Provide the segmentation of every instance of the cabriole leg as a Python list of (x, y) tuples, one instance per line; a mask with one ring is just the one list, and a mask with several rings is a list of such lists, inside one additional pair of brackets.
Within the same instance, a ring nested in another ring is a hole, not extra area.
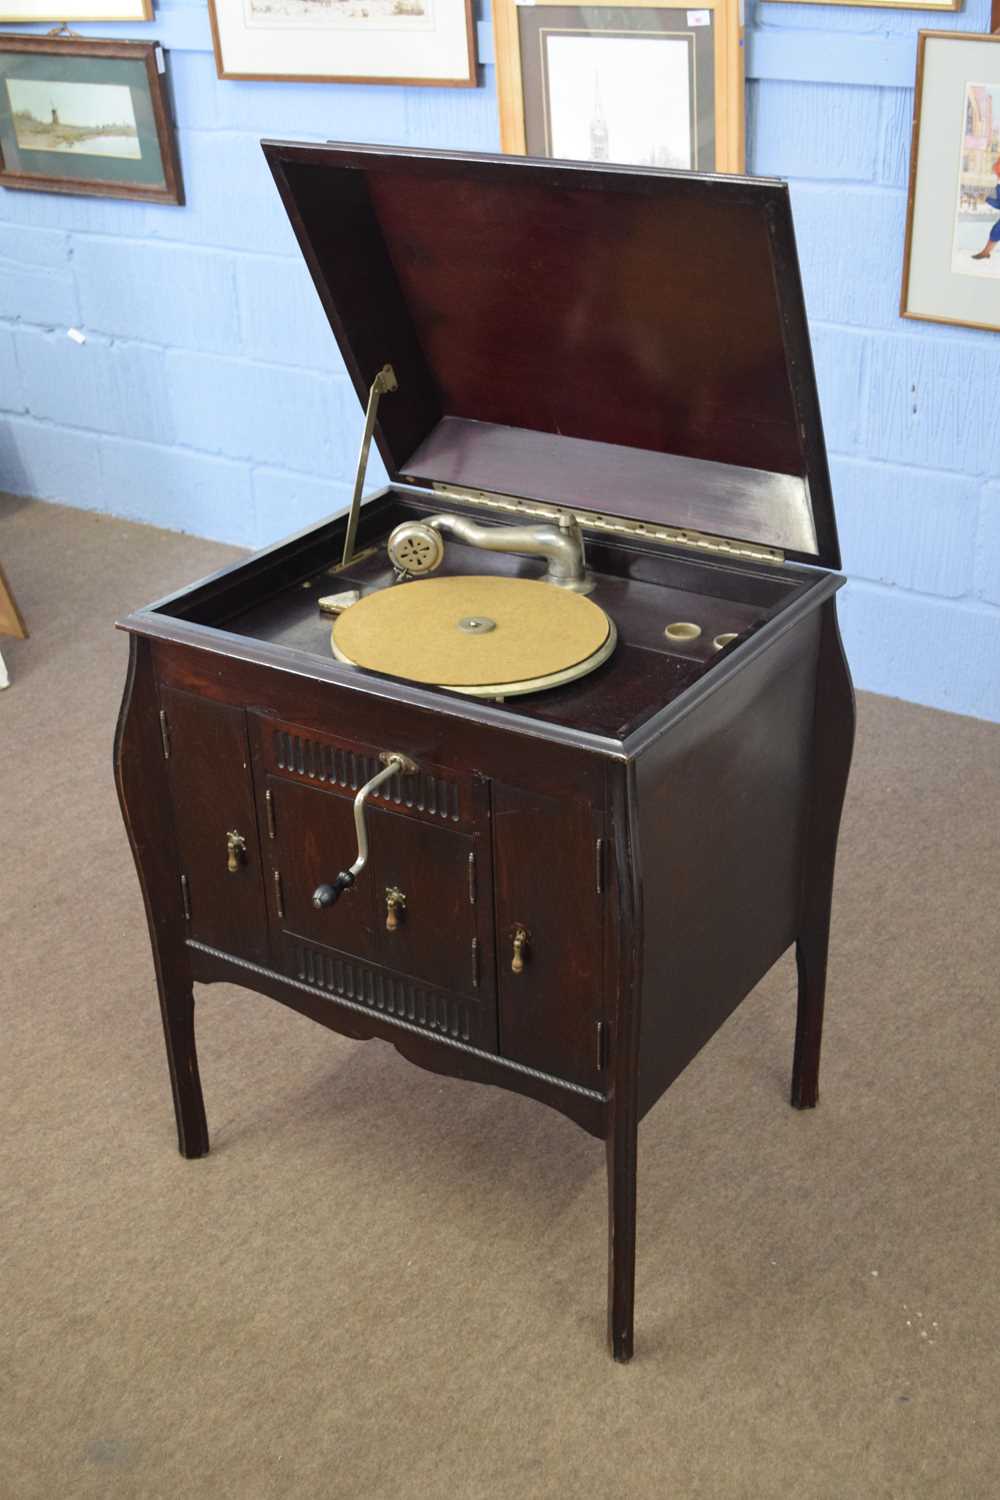
[(209, 1152), (209, 1139), (197, 1058), (194, 1029), (194, 1000), (191, 986), (178, 986), (168, 995), (161, 985), (161, 1011), (177, 1128), (179, 1150), (186, 1158), (197, 1158)]
[(637, 1121), (634, 1111), (626, 1118), (612, 1116), (610, 1133), (606, 1141), (609, 1221), (608, 1264), (608, 1335), (611, 1352), (615, 1360), (626, 1363), (633, 1355), (636, 1230), (636, 1213)]
[(791, 1099), (796, 1108), (812, 1108), (817, 1102), (833, 883), (838, 833), (854, 742), (855, 712), (853, 691), (836, 619), (835, 602), (831, 599), (822, 608), (814, 723), (813, 790), (801, 911), (796, 949), (798, 972), (798, 1002)]

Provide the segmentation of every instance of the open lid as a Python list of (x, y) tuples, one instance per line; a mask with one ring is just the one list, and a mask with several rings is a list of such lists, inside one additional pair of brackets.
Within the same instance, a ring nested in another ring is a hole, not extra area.
[(408, 149), (264, 142), (263, 148), (362, 404), (382, 366), (391, 365), (399, 388), (381, 400), (374, 436), (393, 482), (451, 485), (781, 549), (788, 557), (837, 569), (840, 562), (829, 477), (786, 184), (777, 181)]

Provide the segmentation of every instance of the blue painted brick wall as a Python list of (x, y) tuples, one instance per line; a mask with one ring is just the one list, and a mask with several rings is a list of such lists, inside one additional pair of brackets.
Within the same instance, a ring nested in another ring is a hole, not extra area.
[[(258, 148), (261, 135), (497, 149), (498, 129), (488, 21), (478, 24), (483, 86), (475, 90), (236, 83), (216, 79), (204, 2), (162, 4), (150, 26), (82, 26), (83, 33), (156, 37), (166, 47), (188, 205), (182, 209), (31, 193), (0, 192), (0, 487), (252, 546), (264, 544), (344, 506), (361, 426), (357, 403)], [(983, 31), (988, 25), (988, 0), (971, 0), (959, 14), (759, 2), (748, 33), (748, 168), (790, 179), (849, 586), (841, 597), (845, 638), (859, 686), (1000, 721), (1000, 449), (995, 438), (1000, 386), (1000, 336), (898, 319), (916, 34), (921, 27)], [(66, 337), (69, 326), (84, 330), (83, 346)]]

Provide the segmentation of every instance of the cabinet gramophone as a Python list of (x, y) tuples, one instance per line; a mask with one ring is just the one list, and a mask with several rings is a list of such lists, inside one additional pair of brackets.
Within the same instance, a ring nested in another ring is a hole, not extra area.
[[(606, 1143), (609, 1186), (609, 1336), (617, 1359), (632, 1354), (637, 1122), (776, 960), (794, 943), (800, 975), (791, 1102), (815, 1104), (834, 858), (853, 735), (853, 699), (835, 620), (838, 543), (788, 201), (780, 182), (429, 152), (265, 142), (264, 150), (366, 416), (352, 508), (127, 618), (132, 659), (115, 749), (119, 790), (149, 915), (181, 1152), (200, 1157), (209, 1145), (195, 1051), (193, 983), (240, 983), (353, 1038), (383, 1038), (420, 1067), (521, 1092), (558, 1110)], [(374, 437), (391, 481), (362, 502), (365, 463)]]

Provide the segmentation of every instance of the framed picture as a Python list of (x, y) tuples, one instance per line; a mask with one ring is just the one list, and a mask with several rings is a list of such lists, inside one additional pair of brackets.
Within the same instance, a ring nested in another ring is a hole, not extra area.
[(218, 77), (228, 79), (456, 86), (476, 85), (472, 0), (208, 0)]
[(507, 152), (559, 158), (708, 171), (742, 171), (745, 157), (744, 76), (739, 0), (715, 0), (696, 9), (664, 0), (616, 0), (598, 7), (571, 5), (550, 0), (493, 0), (502, 149)]
[(1000, 35), (924, 31), (919, 34), (910, 176), (900, 313), (906, 317), (1000, 331)]
[[(885, 8), (956, 12), (962, 9), (964, 0), (832, 0), (838, 6), (849, 6), (869, 8)], [(783, 3), (797, 3), (830, 4), (831, 0), (783, 0)]]
[(184, 200), (164, 81), (162, 51), (155, 43), (38, 36), (0, 33), (0, 186), (40, 191), (107, 196), (176, 204)]
[(52, 0), (0, 0), (0, 22), (30, 23), (52, 21), (68, 24), (74, 22), (127, 21), (149, 21), (153, 19), (153, 0), (58, 0), (58, 4)]

